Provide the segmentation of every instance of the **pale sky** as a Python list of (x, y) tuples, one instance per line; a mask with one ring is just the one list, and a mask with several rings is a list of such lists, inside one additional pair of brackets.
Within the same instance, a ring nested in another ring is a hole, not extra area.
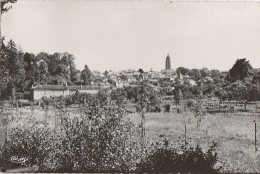
[(2, 33), (7, 40), (12, 39), (23, 48), (23, 52), (29, 52), (38, 53), (42, 51), (47, 52), (51, 54), (55, 52), (69, 52), (76, 56), (76, 67), (81, 70), (87, 64), (91, 70), (111, 70), (135, 69), (142, 68), (146, 71), (151, 69), (156, 70), (164, 69), (165, 65), (165, 59), (168, 53), (170, 55), (173, 69), (182, 66), (189, 68), (199, 68), (206, 67), (210, 69), (229, 70), (238, 58), (247, 58), (254, 68), (260, 68), (260, 3), (236, 2), (169, 2), (163, 1), (159, 2), (149, 1), (104, 1), (70, 0), (19, 0), (8, 13), (4, 13), (2, 17)]

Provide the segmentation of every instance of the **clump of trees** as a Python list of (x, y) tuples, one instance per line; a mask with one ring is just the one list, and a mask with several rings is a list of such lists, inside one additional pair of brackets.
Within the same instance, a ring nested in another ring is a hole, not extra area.
[(242, 59), (238, 59), (233, 66), (228, 72), (224, 73), (217, 70), (209, 70), (206, 68), (202, 68), (201, 70), (197, 69), (192, 69), (190, 70), (183, 67), (179, 67), (176, 72), (185, 75), (189, 75), (191, 79), (196, 81), (197, 85), (192, 85), (186, 80), (182, 83), (176, 83), (172, 84), (175, 88), (173, 91), (178, 102), (178, 94), (180, 89), (183, 95), (183, 99), (198, 99), (204, 97), (217, 97), (223, 100), (240, 100), (255, 101), (260, 99), (260, 76), (259, 71), (253, 68), (247, 60), (244, 58)]
[(9, 97), (14, 97), (14, 93), (20, 92), (21, 93), (25, 93), (34, 85), (43, 85), (47, 84), (52, 85), (74, 85), (83, 84), (85, 85), (90, 84), (94, 77), (87, 65), (85, 66), (84, 70), (80, 71), (76, 69), (75, 62), (75, 56), (67, 52), (50, 54), (43, 52), (38, 53), (40, 54), (27, 53), (29, 52), (24, 53), (22, 49), (16, 45), (14, 41), (12, 39), (6, 43), (8, 45), (2, 44), (0, 65), (1, 65), (0, 74), (1, 82), (0, 84), (1, 98), (5, 99), (9, 99)]

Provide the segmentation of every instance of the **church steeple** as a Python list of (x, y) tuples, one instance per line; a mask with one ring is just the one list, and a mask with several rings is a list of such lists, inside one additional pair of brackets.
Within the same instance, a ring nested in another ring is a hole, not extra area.
[(170, 70), (171, 68), (171, 61), (169, 55), (170, 54), (167, 54), (165, 68), (166, 70)]

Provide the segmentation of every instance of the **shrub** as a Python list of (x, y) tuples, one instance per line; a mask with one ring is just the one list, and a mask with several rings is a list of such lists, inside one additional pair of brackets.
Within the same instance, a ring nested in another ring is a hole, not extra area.
[(217, 154), (215, 151), (216, 144), (215, 143), (204, 153), (199, 146), (187, 148), (182, 147), (178, 149), (179, 148), (168, 147), (167, 144), (162, 147), (158, 147), (158, 142), (156, 145), (152, 146), (152, 150), (144, 160), (139, 163), (138, 168), (138, 172), (147, 172), (178, 173), (217, 173), (221, 169), (214, 167), (217, 162)]
[(188, 100), (187, 103), (186, 103), (189, 108), (194, 107), (195, 103), (193, 100)]
[(170, 104), (165, 104), (164, 106), (165, 112), (169, 112), (168, 113), (170, 112), (170, 108), (171, 108)]
[(30, 166), (35, 165), (39, 165), (39, 172), (129, 172), (134, 171), (139, 152), (138, 142), (135, 137), (135, 129), (129, 118), (126, 117), (126, 111), (120, 106), (116, 105), (114, 101), (108, 102), (101, 102), (96, 98), (88, 101), (84, 110), (85, 114), (80, 117), (69, 118), (65, 113), (62, 117), (62, 124), (54, 130), (49, 127), (45, 124), (40, 124), (35, 121), (31, 124), (24, 125), (16, 128), (11, 132), (3, 155), (6, 162), (5, 167), (16, 167), (10, 160), (12, 156), (27, 157), (28, 161), (24, 164)]

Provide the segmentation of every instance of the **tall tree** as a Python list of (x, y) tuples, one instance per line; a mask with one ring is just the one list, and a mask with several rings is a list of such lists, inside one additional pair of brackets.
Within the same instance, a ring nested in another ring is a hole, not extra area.
[(8, 62), (8, 66), (10, 73), (11, 78), (14, 83), (15, 80), (15, 65), (17, 58), (18, 54), (16, 53), (18, 52), (17, 47), (13, 40), (10, 40), (7, 45), (7, 50)]
[(76, 82), (78, 78), (77, 77), (77, 72), (75, 64), (75, 56), (69, 53), (66, 52), (62, 54), (62, 61), (67, 65), (69, 70), (70, 80), (72, 82)]
[(24, 89), (23, 84), (26, 76), (24, 66), (24, 62), (23, 60), (24, 54), (21, 48), (18, 48), (16, 61), (14, 65), (15, 71), (15, 83), (14, 83), (16, 87), (18, 87), (23, 91)]
[(181, 104), (181, 102), (183, 99), (183, 94), (181, 89), (179, 87), (179, 89), (175, 91), (175, 98), (174, 96), (175, 101), (179, 104)]
[(92, 82), (93, 78), (93, 74), (90, 70), (86, 64), (85, 66), (81, 73), (80, 77), (84, 85), (88, 85)]
[(1, 19), (2, 13), (7, 12), (10, 8), (11, 10), (11, 6), (8, 6), (9, 3), (14, 3), (18, 1), (16, 0), (0, 0), (0, 37), (1, 42), (0, 43), (0, 48), (2, 46), (3, 40), (1, 38), (2, 38), (1, 27)]
[(46, 82), (46, 80), (48, 73), (48, 64), (44, 61), (43, 60), (38, 64), (39, 78), (40, 83), (45, 82)]
[(247, 59), (245, 58), (241, 59), (237, 59), (236, 63), (233, 66), (229, 71), (231, 79), (231, 80), (235, 81), (236, 80), (242, 80), (246, 77), (248, 77), (254, 75), (254, 70), (250, 64), (249, 61), (245, 60)]
[(61, 61), (61, 54), (59, 53), (54, 53), (54, 54), (49, 56), (48, 58), (49, 60), (47, 61), (48, 65), (48, 70), (50, 74), (50, 75), (55, 76), (56, 74), (56, 72), (57, 68)]
[(9, 76), (8, 61), (8, 57), (6, 53), (6, 50), (5, 45), (2, 45), (1, 49), (0, 50), (0, 96), (2, 92), (2, 90), (4, 90), (7, 86), (7, 84), (9, 80)]

